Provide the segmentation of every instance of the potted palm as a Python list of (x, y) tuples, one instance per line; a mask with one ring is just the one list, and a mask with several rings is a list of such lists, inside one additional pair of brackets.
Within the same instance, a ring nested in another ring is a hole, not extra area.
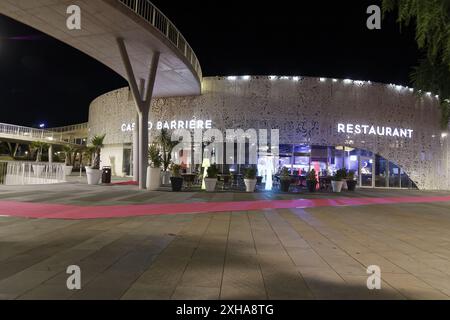
[(356, 190), (357, 181), (355, 179), (355, 172), (353, 171), (349, 171), (347, 175), (346, 181), (347, 183), (348, 191), (350, 191), (352, 192)]
[(255, 192), (257, 181), (256, 177), (257, 173), (255, 168), (246, 168), (244, 171), (244, 181), (246, 188), (246, 192), (253, 193), (251, 192)]
[(65, 164), (64, 168), (65, 176), (67, 176), (71, 175), (73, 168), (73, 164), (74, 160), (73, 158), (76, 151), (72, 146), (66, 145), (63, 148), (65, 156)]
[(332, 188), (333, 192), (338, 193), (342, 192), (342, 188), (344, 181), (342, 181), (346, 178), (347, 174), (346, 170), (344, 169), (340, 169), (336, 171), (335, 175), (331, 178), (332, 182)]
[(147, 171), (147, 189), (151, 191), (155, 191), (159, 189), (161, 181), (161, 171), (162, 159), (161, 154), (157, 145), (153, 144), (149, 147), (148, 156), (150, 164)]
[(312, 193), (316, 191), (317, 189), (318, 180), (317, 179), (317, 175), (315, 169), (313, 169), (308, 173), (307, 178), (307, 185), (308, 191)]
[(284, 167), (281, 171), (280, 178), (280, 188), (281, 192), (289, 192), (289, 190), (291, 183), (291, 179), (289, 171), (289, 169)]
[(104, 140), (106, 135), (95, 135), (91, 140), (92, 149), (93, 153), (93, 162), (91, 167), (86, 167), (87, 180), (89, 185), (99, 185), (102, 174), (100, 169), (101, 155), (101, 150), (104, 145)]
[(178, 143), (177, 141), (172, 141), (170, 131), (166, 129), (162, 129), (160, 135), (156, 137), (155, 142), (159, 145), (161, 149), (162, 165), (163, 170), (162, 175), (162, 185), (167, 185), (171, 183), (170, 178), (170, 173), (169, 168), (171, 163), (172, 153), (173, 150)]
[(219, 170), (215, 164), (212, 164), (207, 170), (207, 176), (205, 179), (206, 192), (214, 192), (216, 187)]
[(181, 166), (176, 164), (172, 164), (171, 171), (172, 169), (172, 177), (170, 178), (171, 182), (172, 190), (174, 192), (180, 192), (182, 189), (183, 182), (183, 178), (181, 176)]

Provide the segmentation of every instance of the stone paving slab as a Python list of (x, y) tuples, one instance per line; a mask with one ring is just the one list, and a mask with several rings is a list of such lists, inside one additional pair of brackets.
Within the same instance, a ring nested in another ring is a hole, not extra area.
[[(0, 299), (259, 299), (443, 299), (450, 300), (450, 203), (422, 203), (340, 207), (301, 208), (161, 216), (152, 216), (74, 221), (0, 217)], [(198, 201), (236, 201), (266, 199), (298, 199), (299, 195), (227, 193), (200, 194), (188, 191), (172, 198), (172, 193), (144, 193), (131, 189), (122, 194), (119, 190), (87, 187), (80, 195), (105, 202), (106, 198), (115, 203), (135, 201), (147, 201), (192, 203)], [(66, 287), (66, 267), (73, 264), (80, 265), (82, 272), (82, 291), (69, 291)], [(350, 196), (359, 197), (422, 196), (418, 191), (367, 191), (362, 190)], [(380, 266), (382, 273), (382, 290), (367, 290), (367, 268), (371, 265)], [(49, 200), (50, 193), (32, 193), (24, 188), (25, 199), (35, 202), (39, 197)], [(20, 198), (20, 192), (13, 190), (0, 190), (4, 198), (9, 193)], [(446, 195), (442, 193), (423, 193), (424, 196)], [(51, 189), (51, 195), (59, 194), (55, 186)], [(69, 185), (76, 194), (79, 185)]]

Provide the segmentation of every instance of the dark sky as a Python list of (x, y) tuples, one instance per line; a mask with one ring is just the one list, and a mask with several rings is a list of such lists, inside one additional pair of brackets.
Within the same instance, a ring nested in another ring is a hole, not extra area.
[[(196, 52), (206, 76), (221, 75), (296, 75), (347, 78), (409, 85), (409, 75), (420, 56), (415, 44), (413, 30), (399, 28), (395, 21), (395, 15), (388, 16), (383, 22), (382, 31), (369, 31), (366, 27), (366, 8), (381, 1), (348, 0), (344, 1), (278, 1), (267, 3), (263, 1), (195, 1), (155, 0), (154, 2), (177, 26)], [(127, 85), (125, 80), (101, 64), (70, 47), (8, 18), (0, 16), (0, 122), (27, 125), (35, 125), (44, 122), (51, 126), (65, 125), (87, 121), (89, 103), (101, 94)]]

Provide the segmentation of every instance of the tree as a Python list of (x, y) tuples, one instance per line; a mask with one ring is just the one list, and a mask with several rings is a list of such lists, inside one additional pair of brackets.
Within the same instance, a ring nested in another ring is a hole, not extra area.
[(44, 151), (48, 149), (49, 145), (47, 143), (41, 142), (32, 142), (30, 145), (30, 150), (33, 156), (36, 155), (36, 162), (41, 162), (42, 160), (42, 155)]
[(100, 169), (100, 164), (101, 150), (104, 146), (104, 140), (106, 136), (106, 134), (100, 136), (98, 135), (94, 136), (91, 141), (91, 144), (93, 148), (94, 152), (94, 157), (92, 169)]
[(425, 91), (430, 91), (439, 94), (442, 110), (442, 125), (447, 127), (450, 114), (450, 103), (448, 99), (450, 98), (450, 1), (446, 0), (383, 0), (383, 13), (398, 10), (398, 22), (403, 26), (410, 26), (413, 21), (415, 22), (416, 36), (416, 40), (419, 48), (423, 51), (425, 56), (411, 74), (411, 78), (416, 88)]
[(78, 151), (73, 146), (69, 145), (66, 145), (62, 147), (65, 155), (65, 165), (68, 166), (73, 166), (75, 161), (75, 153)]
[(168, 171), (168, 169), (171, 163), (172, 153), (172, 152), (175, 147), (179, 142), (175, 141), (172, 141), (172, 137), (170, 131), (166, 129), (162, 129), (160, 135), (158, 135), (155, 139), (155, 143), (156, 143), (160, 146), (161, 150), (162, 162), (164, 171)]

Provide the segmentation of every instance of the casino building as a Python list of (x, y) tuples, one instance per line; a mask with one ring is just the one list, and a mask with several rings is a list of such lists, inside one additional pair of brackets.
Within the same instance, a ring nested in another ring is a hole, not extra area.
[[(375, 188), (416, 188), (424, 190), (450, 190), (449, 147), (447, 133), (441, 129), (441, 115), (438, 97), (429, 93), (419, 94), (410, 88), (388, 84), (378, 84), (373, 82), (320, 78), (264, 76), (203, 77), (201, 95), (154, 99), (149, 119), (151, 139), (163, 128), (174, 129), (217, 129), (224, 132), (228, 129), (279, 129), (279, 162), (274, 164), (276, 171), (285, 166), (294, 174), (301, 174), (313, 168), (322, 173), (331, 173), (343, 167), (356, 172), (360, 187)], [(106, 134), (105, 147), (102, 153), (102, 165), (112, 166), (114, 175), (130, 177), (133, 173), (133, 138), (135, 133), (136, 107), (129, 88), (123, 88), (98, 97), (91, 103), (89, 117), (89, 135)], [(264, 176), (269, 161), (262, 155), (258, 160), (259, 175)], [(229, 164), (224, 170), (240, 171), (241, 167)]]

